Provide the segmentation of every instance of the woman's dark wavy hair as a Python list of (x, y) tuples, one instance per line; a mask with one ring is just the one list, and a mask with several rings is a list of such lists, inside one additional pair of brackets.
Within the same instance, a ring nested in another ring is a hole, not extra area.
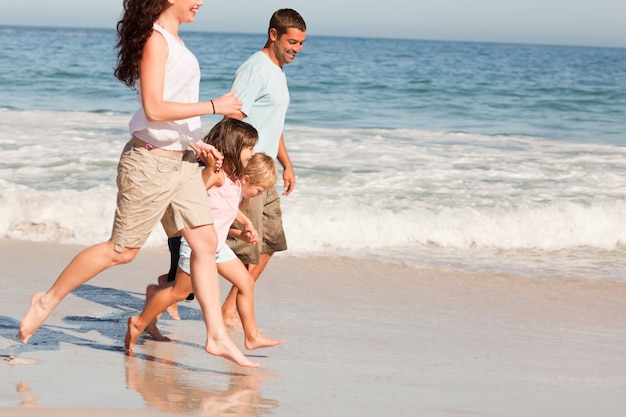
[(115, 47), (118, 49), (117, 60), (117, 64), (114, 70), (114, 74), (117, 79), (129, 87), (134, 87), (136, 82), (139, 77), (139, 65), (141, 60), (144, 47), (153, 30), (153, 25), (155, 21), (162, 12), (171, 5), (167, 0), (124, 0), (123, 3), (124, 12), (121, 19), (117, 22), (117, 37), (118, 41)]
[(203, 139), (204, 142), (212, 145), (220, 151), (224, 155), (223, 164), (223, 168), (226, 174), (234, 181), (240, 179), (244, 172), (244, 167), (241, 162), (241, 153), (243, 149), (255, 146), (258, 140), (258, 131), (251, 125), (238, 119), (230, 118), (225, 118), (214, 126)]

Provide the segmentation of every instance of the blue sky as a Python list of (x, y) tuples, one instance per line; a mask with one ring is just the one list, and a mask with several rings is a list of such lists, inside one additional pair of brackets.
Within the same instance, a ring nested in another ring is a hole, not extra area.
[[(307, 22), (309, 35), (359, 36), (443, 40), (480, 41), (626, 47), (626, 0), (451, 0), (388, 0), (375, 2), (368, 0), (306, 0), (280, 1), (243, 0), (213, 1), (205, 0), (195, 22), (185, 28), (198, 31), (264, 33), (271, 13), (277, 8), (290, 7), (299, 11)], [(73, 27), (114, 27), (121, 11), (122, 0), (40, 0), (18, 1), (4, 1), (0, 9), (0, 25), (68, 26)]]

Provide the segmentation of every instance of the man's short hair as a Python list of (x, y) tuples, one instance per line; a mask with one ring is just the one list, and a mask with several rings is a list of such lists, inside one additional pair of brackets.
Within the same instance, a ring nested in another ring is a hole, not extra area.
[(289, 28), (295, 28), (303, 32), (306, 32), (306, 23), (299, 13), (292, 9), (287, 8), (281, 9), (273, 13), (269, 23), (268, 33), (272, 28), (276, 29), (278, 37), (286, 33)]

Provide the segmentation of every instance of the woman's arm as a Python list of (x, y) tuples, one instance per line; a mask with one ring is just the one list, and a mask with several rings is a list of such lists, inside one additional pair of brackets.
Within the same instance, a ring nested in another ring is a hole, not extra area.
[(241, 112), (241, 102), (235, 95), (234, 90), (212, 101), (206, 101), (195, 103), (182, 103), (163, 100), (163, 94), (165, 74), (165, 65), (168, 55), (168, 45), (163, 35), (154, 30), (144, 47), (140, 65), (141, 99), (146, 116), (149, 121), (165, 121), (178, 120), (211, 114), (227, 114)]

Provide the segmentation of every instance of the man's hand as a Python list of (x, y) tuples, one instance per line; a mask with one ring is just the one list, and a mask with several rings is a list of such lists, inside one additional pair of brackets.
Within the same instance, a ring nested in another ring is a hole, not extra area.
[(290, 194), (293, 190), (295, 186), (296, 180), (295, 174), (292, 168), (290, 167), (288, 168), (283, 170), (283, 172), (284, 190), (282, 194), (286, 196)]

